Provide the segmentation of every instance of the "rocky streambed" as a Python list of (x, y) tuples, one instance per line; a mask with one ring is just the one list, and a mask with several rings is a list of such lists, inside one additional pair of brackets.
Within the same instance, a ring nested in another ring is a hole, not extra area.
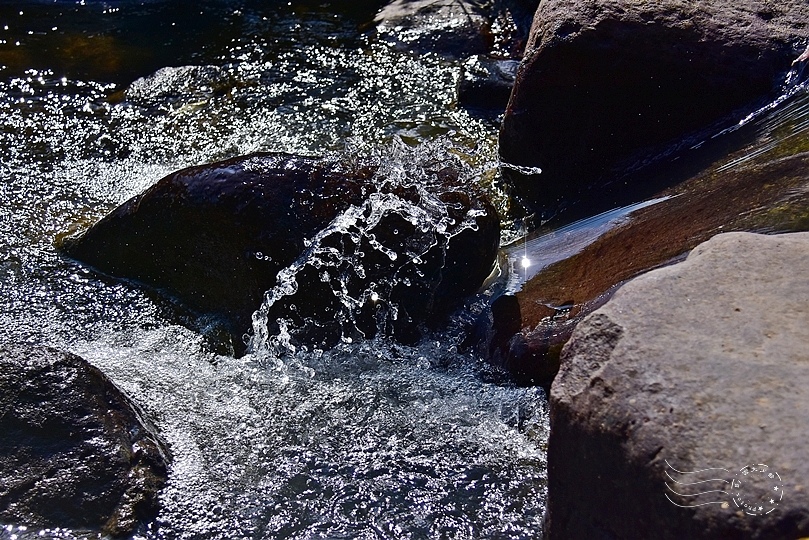
[[(1, 537), (81, 536), (310, 538), (314, 537), (793, 538), (809, 534), (803, 470), (795, 451), (772, 449), (778, 432), (805, 437), (801, 383), (806, 361), (803, 235), (718, 234), (733, 231), (779, 233), (809, 229), (806, 58), (808, 8), (802, 2), (707, 2), (698, 7), (680, 2), (504, 2), (396, 0), (338, 9), (330, 5), (212, 2), (192, 17), (169, 1), (104, 10), (100, 40), (69, 24), (94, 15), (93, 8), (19, 4), (19, 23), (34, 28), (43, 13), (66, 23), (0, 52), (4, 73), (6, 237), (9, 310), (3, 316), (4, 359), (11, 375), (3, 379), (3, 489), (0, 494)], [(118, 27), (151, 35), (150, 23), (224, 25), (232, 41), (193, 45), (189, 29), (170, 36), (196, 65), (165, 68), (156, 48), (133, 65), (145, 72), (136, 81), (112, 61), (127, 48), (116, 41)], [(682, 490), (699, 468), (725, 471), (711, 497)], [(127, 84), (87, 82), (72, 77), (124, 79)], [(34, 413), (34, 402), (55, 404)], [(86, 360), (41, 345), (80, 353)]]

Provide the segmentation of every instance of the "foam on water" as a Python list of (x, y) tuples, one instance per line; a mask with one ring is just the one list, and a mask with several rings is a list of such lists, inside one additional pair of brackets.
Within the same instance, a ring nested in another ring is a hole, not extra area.
[[(206, 19), (233, 29), (208, 28), (205, 49), (182, 57), (197, 66), (140, 73), (144, 78), (133, 85), (34, 65), (27, 72), (0, 66), (0, 303), (0, 341), (51, 345), (78, 353), (100, 368), (142, 407), (169, 443), (174, 459), (159, 518), (143, 535), (148, 538), (320, 538), (529, 537), (539, 535), (544, 510), (547, 415), (542, 390), (513, 387), (489, 375), (477, 358), (459, 353), (451, 335), (436, 336), (416, 347), (405, 347), (383, 339), (342, 344), (328, 352), (298, 350), (283, 357), (257, 353), (240, 359), (216, 355), (203, 337), (178, 323), (200, 321), (172, 302), (141, 287), (102, 276), (57, 254), (53, 240), (70, 229), (88, 226), (114, 207), (176, 169), (259, 150), (314, 154), (343, 151), (349, 156), (369, 156), (388, 167), (387, 176), (404, 181), (423, 157), (420, 144), (446, 135), (466, 174), (492, 177), (497, 127), (453, 106), (458, 66), (441, 58), (397, 52), (355, 33), (356, 22), (334, 14), (277, 3), (245, 2), (241, 13)], [(12, 26), (41, 24), (50, 9), (81, 17), (79, 27), (120, 15), (91, 13), (97, 6), (38, 4), (30, 19), (15, 19)], [(75, 538), (73, 531), (24, 529), (17, 524), (0, 528), (0, 538)], [(423, 208), (441, 229), (441, 206)], [(393, 202), (382, 199), (368, 204), (372, 215)], [(70, 29), (65, 15), (48, 37)], [(19, 50), (31, 51), (37, 34), (23, 40)], [(115, 8), (134, 13), (135, 2), (119, 2)], [(143, 9), (158, 11), (171, 3), (154, 1)], [(413, 211), (409, 214), (417, 224), (425, 215)], [(407, 143), (391, 150), (394, 138)], [(227, 2), (205, 4), (217, 10)]]
[(432, 341), (411, 349), (382, 340), (340, 346), (326, 353), (298, 354), (294, 365), (277, 365), (273, 370), (251, 358), (201, 358), (198, 340), (183, 329), (173, 328), (138, 334), (134, 344), (119, 349), (114, 342), (106, 349), (93, 342), (80, 352), (115, 378), (128, 393), (135, 395), (157, 422), (176, 455), (168, 488), (163, 495), (163, 513), (148, 537), (352, 538), (376, 536), (406, 538), (435, 537), (442, 531), (449, 537), (521, 536), (540, 530), (545, 494), (544, 470), (547, 416), (542, 391), (484, 382), (474, 368), (474, 360), (459, 354), (450, 345)]

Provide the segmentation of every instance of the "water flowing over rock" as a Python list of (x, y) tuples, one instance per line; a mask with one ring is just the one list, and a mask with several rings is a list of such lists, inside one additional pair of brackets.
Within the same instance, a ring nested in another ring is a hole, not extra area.
[(509, 0), (492, 2), (479, 0), (394, 0), (379, 11), (375, 19), (377, 35), (383, 40), (401, 49), (425, 53), (436, 53), (452, 57), (459, 57), (492, 52), (499, 56), (515, 58), (522, 54), (528, 34), (531, 17), (539, 0)]
[(420, 339), (425, 329), (435, 328), (459, 305), (459, 301), (477, 290), (492, 271), (499, 242), (499, 221), (495, 209), (460, 173), (460, 164), (407, 151), (396, 154), (377, 170), (377, 192), (370, 195), (362, 204), (351, 207), (315, 236), (300, 258), (279, 274), (278, 285), (268, 292), (263, 306), (254, 316), (254, 348), (270, 345), (288, 346), (290, 336), (296, 341), (327, 348), (340, 339), (349, 341), (372, 337), (378, 334), (393, 335), (401, 342), (412, 343)]
[[(540, 231), (503, 248), (509, 259), (510, 283), (506, 295), (497, 299), (490, 310), (489, 333), (484, 353), (495, 363), (504, 366), (522, 381), (549, 386), (558, 369), (560, 352), (577, 323), (604, 303), (621, 283), (653, 268), (669, 264), (717, 233), (735, 231), (791, 232), (809, 230), (809, 125), (801, 119), (809, 107), (805, 83), (794, 88), (791, 97), (777, 100), (736, 130), (714, 138), (697, 147), (680, 153), (660, 170), (641, 170), (636, 173), (651, 189), (640, 202), (620, 204), (620, 199), (606, 199), (616, 208), (549, 231)], [(526, 269), (521, 265), (523, 256), (531, 263)]]
[(32, 528), (68, 528), (118, 537), (132, 535), (143, 525), (156, 517), (158, 507), (157, 494), (166, 482), (168, 454), (162, 442), (144, 419), (142, 413), (98, 370), (79, 357), (54, 350), (23, 345), (0, 346), (0, 522), (23, 525)]
[[(345, 323), (338, 315), (343, 304), (352, 314), (376, 292), (381, 298), (362, 310), (364, 323), (349, 324), (373, 336), (377, 318), (396, 320), (398, 338), (412, 341), (418, 324), (433, 324), (481, 285), (493, 266), (499, 235), (498, 215), (485, 196), (470, 185), (474, 181), (461, 175), (461, 163), (450, 159), (413, 163), (410, 171), (387, 169), (378, 163), (362, 165), (350, 160), (306, 158), (287, 154), (255, 154), (175, 172), (112, 212), (78, 238), (66, 239), (63, 248), (68, 255), (111, 275), (133, 279), (161, 289), (197, 311), (212, 314), (225, 321), (229, 330), (240, 335), (250, 327), (251, 315), (261, 304), (265, 292), (280, 280), (276, 293), (292, 302), (281, 310), (283, 302), (276, 305), (271, 317), (296, 319), (335, 330)], [(307, 341), (323, 342), (324, 335)]]
[(714, 538), (794, 539), (809, 536), (809, 467), (804, 450), (809, 431), (806, 421), (809, 399), (809, 283), (802, 271), (809, 263), (809, 233), (768, 236), (745, 233), (720, 234), (694, 250), (685, 262), (648, 273), (628, 283), (607, 303), (580, 324), (562, 353), (562, 368), (551, 389), (551, 433), (549, 443), (549, 501), (546, 535), (548, 539), (593, 538), (647, 539)]
[(472, 54), (486, 52), (493, 44), (490, 22), (481, 3), (473, 0), (394, 0), (380, 11), (376, 16), (377, 32), (380, 37), (400, 48), (424, 52), (436, 52), (446, 54)]
[(773, 94), (809, 36), (809, 4), (799, 0), (774, 3), (761, 0), (691, 2), (668, 0), (659, 2), (553, 0), (542, 2), (536, 13), (529, 41), (501, 129), (500, 150), (503, 161), (517, 166), (542, 168), (542, 174), (527, 174), (510, 167), (503, 170), (523, 203), (547, 218), (573, 201), (589, 196), (589, 205), (600, 206), (599, 190), (627, 189), (622, 181), (605, 186), (624, 170), (657, 154), (679, 139), (704, 129), (732, 113)]

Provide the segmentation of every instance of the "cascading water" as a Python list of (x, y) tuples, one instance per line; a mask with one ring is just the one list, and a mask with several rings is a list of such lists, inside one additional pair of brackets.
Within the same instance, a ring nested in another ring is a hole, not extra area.
[(396, 333), (400, 338), (417, 339), (418, 329), (403, 326), (407, 317), (409, 326), (424, 326), (407, 311), (448, 312), (452, 306), (434, 305), (447, 301), (440, 292), (456, 285), (441, 282), (454, 278), (441, 273), (453, 264), (453, 258), (474, 257), (474, 253), (450, 254), (456, 238), (468, 231), (478, 231), (481, 218), (496, 219), (492, 210), (479, 202), (475, 205), (468, 192), (473, 190), (480, 172), (451, 153), (453, 147), (446, 139), (439, 139), (412, 149), (399, 141), (387, 147), (370, 161), (376, 171), (370, 182), (377, 191), (369, 194), (361, 204), (350, 206), (306, 243), (308, 247), (296, 262), (279, 272), (277, 285), (267, 292), (264, 303), (254, 315), (254, 334), (250, 347), (251, 351), (295, 352), (289, 335), (305, 336), (325, 348), (329, 343), (329, 336), (324, 337), (324, 327), (332, 328), (332, 339), (347, 342)]

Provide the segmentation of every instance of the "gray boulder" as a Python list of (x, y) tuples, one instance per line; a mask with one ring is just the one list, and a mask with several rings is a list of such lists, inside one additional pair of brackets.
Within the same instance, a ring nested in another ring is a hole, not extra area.
[(548, 217), (584, 195), (597, 199), (596, 189), (617, 189), (618, 183), (605, 187), (617, 174), (649, 159), (683, 137), (705, 129), (739, 109), (749, 107), (776, 90), (809, 36), (809, 4), (802, 0), (788, 0), (777, 3), (761, 0), (688, 2), (684, 0), (664, 0), (660, 2), (547, 0), (539, 6), (500, 134), (500, 150), (503, 161), (520, 166), (542, 168), (541, 175), (503, 169), (524, 204)]
[(79, 357), (52, 349), (17, 345), (0, 347), (0, 522), (38, 528), (65, 528), (115, 537), (130, 536), (157, 516), (158, 504), (157, 496), (167, 477), (168, 453), (163, 443), (144, 419), (141, 412), (98, 370)]
[(550, 390), (551, 430), (549, 445), (549, 500), (546, 535), (549, 539), (604, 538), (671, 538), (792, 539), (809, 536), (809, 464), (804, 450), (809, 432), (809, 283), (803, 271), (809, 264), (809, 232), (772, 236), (728, 232), (700, 245), (680, 264), (652, 271), (625, 284), (612, 299), (580, 324), (563, 351), (561, 369)]
[(434, 52), (454, 56), (486, 52), (494, 42), (489, 18), (482, 2), (477, 0), (394, 0), (380, 11), (375, 18), (376, 30), (380, 38), (403, 50), (411, 50), (419, 52)]

